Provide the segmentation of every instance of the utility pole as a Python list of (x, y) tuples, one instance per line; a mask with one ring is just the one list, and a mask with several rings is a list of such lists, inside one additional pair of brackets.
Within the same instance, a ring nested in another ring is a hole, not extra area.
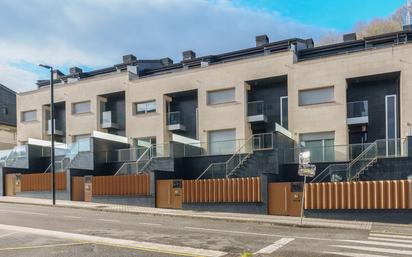
[(52, 186), (52, 203), (54, 206), (56, 202), (55, 171), (55, 130), (54, 99), (54, 90), (53, 71), (53, 67), (47, 65), (39, 64), (39, 66), (50, 70), (50, 98), (51, 120), (51, 164), (52, 182), (51, 180)]

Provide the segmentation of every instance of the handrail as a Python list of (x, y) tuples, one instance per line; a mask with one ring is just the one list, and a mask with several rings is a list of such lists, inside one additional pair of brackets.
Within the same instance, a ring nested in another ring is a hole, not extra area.
[(152, 148), (152, 144), (151, 146), (147, 148), (139, 158), (134, 162), (124, 162), (114, 175), (114, 176), (118, 175), (118, 173), (122, 170), (124, 166), (129, 164), (132, 163), (136, 163), (138, 165), (137, 163), (141, 160), (144, 155)]
[(336, 164), (332, 164), (328, 165), (325, 169), (312, 179), (310, 183), (319, 183), (323, 181), (325, 177), (326, 177), (332, 173), (332, 168), (338, 167), (341, 166), (345, 166), (343, 167), (345, 168), (340, 171), (344, 170), (346, 173), (348, 164), (346, 163), (340, 163)]
[(357, 157), (348, 165), (347, 172), (347, 180), (350, 181), (357, 177), (368, 165), (377, 159), (377, 152), (375, 154), (371, 160), (363, 167), (358, 170), (352, 177), (351, 174), (351, 168), (362, 158), (370, 152), (373, 148), (374, 146), (377, 150), (377, 145), (376, 141), (373, 143), (368, 147)]
[[(225, 165), (225, 174), (226, 178), (232, 175), (241, 165), (253, 152), (255, 150), (268, 150), (273, 149), (273, 133), (262, 133), (258, 134), (255, 134), (251, 135), (239, 149), (225, 162), (212, 163), (203, 171), (197, 179), (198, 180), (205, 174), (213, 167), (217, 165)], [(271, 147), (267, 148), (268, 147), (261, 146), (257, 149), (255, 149), (254, 144), (254, 139), (265, 135), (271, 135)], [(237, 156), (239, 156), (239, 162), (229, 171), (230, 167), (227, 165)], [(249, 143), (251, 143), (251, 147), (249, 151), (243, 151)], [(241, 157), (242, 155), (246, 155), (242, 158)]]

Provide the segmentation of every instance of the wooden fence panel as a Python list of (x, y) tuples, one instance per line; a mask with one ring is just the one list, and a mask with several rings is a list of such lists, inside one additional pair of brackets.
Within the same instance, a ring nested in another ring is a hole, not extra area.
[(409, 180), (395, 180), (391, 181), (372, 181), (350, 182), (324, 183), (311, 183), (306, 185), (305, 190), (305, 209), (407, 209), (412, 208), (412, 182)]
[(221, 203), (228, 202), (226, 203), (239, 202), (261, 202), (261, 179), (258, 177), (251, 177), (247, 178), (217, 179), (193, 180), (183, 180), (183, 203)]
[[(34, 174), (22, 174), (21, 177), (21, 190), (22, 192), (31, 191), (50, 191), (52, 187), (52, 182), (51, 173), (38, 173)], [(56, 182), (56, 190), (66, 190), (67, 181), (66, 172), (59, 172), (55, 174)]]
[(92, 185), (92, 196), (108, 196), (112, 195), (121, 196), (135, 196), (139, 195), (142, 196), (146, 196), (150, 195), (150, 174), (137, 174), (139, 175), (116, 176), (93, 176)]

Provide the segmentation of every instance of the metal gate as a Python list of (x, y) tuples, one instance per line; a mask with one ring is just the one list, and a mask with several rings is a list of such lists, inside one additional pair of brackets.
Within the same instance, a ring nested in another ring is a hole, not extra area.
[(159, 208), (182, 209), (182, 180), (157, 180), (156, 183), (156, 207)]
[(295, 216), (300, 216), (302, 193), (302, 189), (303, 184), (299, 182), (297, 183), (289, 183), (269, 183), (268, 188), (268, 213), (272, 215)]

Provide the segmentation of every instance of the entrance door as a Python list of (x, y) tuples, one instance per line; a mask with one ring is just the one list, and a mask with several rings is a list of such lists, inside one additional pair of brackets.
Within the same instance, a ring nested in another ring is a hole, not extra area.
[(5, 195), (7, 196), (11, 196), (16, 195), (16, 174), (7, 174), (5, 179)]
[(85, 199), (85, 190), (84, 177), (73, 177), (72, 180), (72, 187), (71, 193), (72, 201), (84, 201)]
[(293, 216), (300, 216), (301, 201), (302, 195), (302, 183), (269, 183), (268, 190), (268, 197), (269, 201), (268, 206), (268, 212), (270, 215)]
[(157, 180), (156, 183), (156, 207), (159, 208), (182, 209), (182, 180)]

